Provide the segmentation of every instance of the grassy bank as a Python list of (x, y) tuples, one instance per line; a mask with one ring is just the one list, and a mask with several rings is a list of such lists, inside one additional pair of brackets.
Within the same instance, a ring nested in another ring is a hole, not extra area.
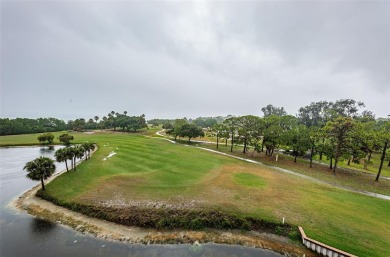
[[(165, 140), (146, 137), (138, 134), (105, 133), (85, 134), (75, 134), (75, 141), (93, 141), (98, 143), (99, 149), (89, 160), (81, 164), (76, 172), (65, 173), (47, 185), (47, 196), (64, 205), (80, 207), (84, 210), (91, 208), (109, 213), (114, 213), (113, 217), (132, 221), (136, 216), (130, 210), (147, 210), (141, 213), (160, 213), (159, 217), (176, 215), (166, 215), (177, 213), (177, 217), (186, 216), (194, 220), (190, 213), (204, 213), (203, 219), (190, 226), (202, 224), (209, 226), (207, 217), (214, 218), (223, 213), (225, 220), (237, 219), (240, 229), (243, 224), (257, 224), (254, 222), (246, 223), (242, 221), (263, 221), (267, 224), (280, 224), (284, 217), (288, 224), (303, 226), (308, 236), (333, 246), (360, 256), (390, 256), (390, 250), (388, 246), (388, 234), (390, 223), (387, 218), (390, 211), (390, 205), (388, 201), (360, 195), (319, 184), (265, 167), (214, 154), (195, 148), (171, 143)], [(177, 226), (184, 223), (178, 219), (164, 220), (153, 218), (162, 226)], [(214, 222), (223, 229), (231, 225)], [(116, 153), (110, 158), (106, 158), (112, 152)]]

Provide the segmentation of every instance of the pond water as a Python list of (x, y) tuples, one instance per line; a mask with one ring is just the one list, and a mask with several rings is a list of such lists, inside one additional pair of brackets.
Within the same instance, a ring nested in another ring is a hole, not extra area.
[[(129, 244), (104, 240), (80, 233), (71, 229), (39, 219), (33, 217), (23, 212), (19, 212), (8, 206), (10, 202), (35, 185), (40, 182), (26, 179), (26, 173), (23, 169), (25, 163), (41, 156), (53, 158), (54, 152), (59, 146), (54, 147), (22, 147), (0, 148), (0, 202), (1, 206), (0, 213), (0, 257), (15, 256), (19, 257), (48, 256), (127, 256), (171, 256), (239, 256), (276, 257), (282, 255), (266, 250), (238, 246), (211, 244), (205, 244), (195, 250), (189, 244), (171, 245), (151, 245)], [(64, 163), (56, 163), (56, 173), (66, 168)]]

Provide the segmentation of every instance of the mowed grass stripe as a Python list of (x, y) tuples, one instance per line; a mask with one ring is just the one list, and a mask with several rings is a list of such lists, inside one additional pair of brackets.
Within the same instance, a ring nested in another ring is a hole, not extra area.
[[(61, 178), (54, 180), (48, 189), (49, 191), (51, 187), (56, 187), (60, 184), (71, 184), (79, 190), (68, 187), (53, 193), (56, 197), (61, 195), (66, 197), (64, 200), (69, 200), (82, 194), (87, 190), (94, 186), (96, 182), (102, 183), (101, 177), (111, 177), (117, 175), (136, 173), (147, 173), (150, 178), (146, 179), (152, 181), (154, 186), (159, 185), (162, 187), (171, 186), (179, 186), (188, 185), (200, 179), (211, 169), (222, 164), (219, 157), (215, 158), (205, 153), (198, 149), (189, 149), (189, 151), (183, 151), (183, 146), (170, 144), (171, 143), (156, 139), (151, 139), (141, 136), (111, 137), (110, 140), (99, 140), (99, 150), (90, 162), (86, 162), (81, 165), (76, 172), (72, 172)], [(176, 158), (161, 158), (157, 155), (162, 151), (176, 152)], [(112, 150), (117, 154), (105, 160), (103, 160)], [(183, 176), (176, 176), (180, 172), (184, 172), (188, 172)], [(196, 161), (197, 158), (202, 158), (202, 162)], [(88, 164), (93, 161), (93, 165)]]

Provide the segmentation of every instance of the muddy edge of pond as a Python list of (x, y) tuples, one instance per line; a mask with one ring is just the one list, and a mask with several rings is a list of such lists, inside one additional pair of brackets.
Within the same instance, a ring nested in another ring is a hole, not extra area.
[[(40, 183), (38, 185), (23, 193), (23, 195), (13, 200), (8, 206), (18, 210), (27, 211), (30, 215), (47, 220), (51, 222), (69, 227), (81, 233), (92, 235), (98, 238), (115, 241), (119, 241), (136, 244), (175, 244), (186, 243), (191, 244), (196, 242), (238, 245), (249, 247), (253, 247), (266, 249), (290, 256), (317, 256), (307, 249), (298, 242), (295, 242), (286, 237), (268, 233), (261, 233), (253, 231), (247, 231), (233, 230), (225, 231), (213, 229), (208, 229), (205, 231), (195, 231), (178, 229), (172, 230), (160, 230), (128, 226), (121, 225), (103, 220), (90, 217), (54, 204), (35, 196), (40, 187)], [(64, 172), (64, 170), (48, 179), (46, 183), (48, 183)]]

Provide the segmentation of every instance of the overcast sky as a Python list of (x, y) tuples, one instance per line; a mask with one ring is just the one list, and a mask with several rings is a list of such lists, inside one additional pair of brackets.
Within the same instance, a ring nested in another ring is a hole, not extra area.
[(261, 1), (176, 2), (78, 1), (1, 1), (1, 116), (10, 118), (21, 117), (55, 117), (63, 119), (90, 118), (96, 115), (101, 117), (113, 110), (121, 113), (126, 110), (130, 115), (146, 114), (146, 118), (166, 118), (253, 114), (262, 115), (261, 108), (269, 104), (285, 107), (288, 113), (295, 115), (301, 107), (320, 100), (334, 101), (338, 99), (349, 98), (364, 102), (367, 109), (373, 111), (377, 117), (386, 117), (390, 112), (390, 1)]

